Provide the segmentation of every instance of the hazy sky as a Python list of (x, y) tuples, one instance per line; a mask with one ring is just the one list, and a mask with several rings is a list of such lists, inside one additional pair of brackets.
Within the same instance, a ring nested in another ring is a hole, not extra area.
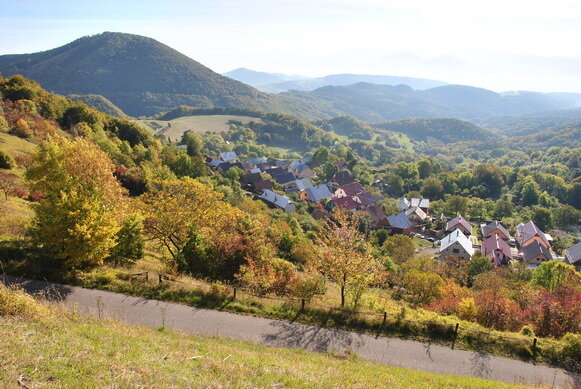
[(35, 52), (60, 46), (80, 37), (107, 31), (128, 32), (152, 37), (178, 50), (218, 72), (223, 72), (242, 67), (271, 72), (317, 76), (335, 73), (363, 73), (422, 77), (489, 88), (498, 91), (524, 89), (528, 90), (581, 92), (581, 0), (575, 0), (501, 0), (474, 1), (460, 0), (213, 0), (200, 1), (118, 0), (92, 1), (0, 0), (0, 54)]

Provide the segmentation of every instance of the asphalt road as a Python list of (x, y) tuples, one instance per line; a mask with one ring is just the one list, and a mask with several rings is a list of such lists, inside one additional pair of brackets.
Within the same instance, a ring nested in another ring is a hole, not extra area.
[(274, 347), (296, 347), (318, 352), (336, 351), (341, 352), (350, 350), (363, 358), (377, 363), (431, 372), (479, 377), (503, 382), (554, 387), (581, 388), (581, 376), (563, 370), (469, 351), (457, 350), (421, 342), (381, 337), (327, 328), (323, 328), (290, 322), (253, 317), (128, 296), (121, 294), (61, 285), (38, 281), (19, 280), (6, 276), (3, 282), (12, 284), (17, 283), (30, 293), (40, 293), (56, 296), (66, 307), (71, 308), (75, 305), (81, 314), (102, 316), (117, 319), (133, 324), (156, 328), (161, 326), (191, 334), (239, 339)]

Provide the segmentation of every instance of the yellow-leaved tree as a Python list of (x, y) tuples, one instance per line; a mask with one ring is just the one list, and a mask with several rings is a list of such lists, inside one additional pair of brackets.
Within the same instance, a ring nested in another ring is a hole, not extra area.
[(331, 281), (339, 285), (341, 296), (341, 307), (345, 306), (347, 294), (351, 296), (352, 304), (356, 306), (360, 298), (368, 287), (380, 281), (384, 273), (383, 267), (379, 259), (373, 255), (372, 247), (363, 234), (359, 229), (359, 221), (357, 216), (341, 210), (336, 210), (330, 219), (326, 220), (316, 237), (317, 253), (314, 266)]
[(73, 139), (58, 136), (51, 137), (40, 145), (26, 174), (31, 190), (42, 192), (42, 201), (33, 205), (35, 216), (31, 230), (34, 239), (46, 252), (69, 268), (77, 268), (102, 264), (112, 248), (116, 245), (116, 235), (121, 228), (120, 221), (124, 212), (125, 192), (113, 176), (113, 165), (107, 154), (89, 140), (81, 137)]
[(172, 271), (177, 272), (178, 268), (178, 257), (183, 251), (187, 244), (193, 245), (197, 238), (201, 240), (199, 244), (220, 241), (229, 236), (236, 230), (245, 215), (244, 212), (223, 201), (223, 194), (204, 184), (193, 179), (188, 179), (163, 181), (156, 183), (153, 190), (141, 196), (141, 209), (144, 216), (144, 229), (149, 238), (156, 242), (160, 248), (166, 250), (170, 257), (168, 265)]

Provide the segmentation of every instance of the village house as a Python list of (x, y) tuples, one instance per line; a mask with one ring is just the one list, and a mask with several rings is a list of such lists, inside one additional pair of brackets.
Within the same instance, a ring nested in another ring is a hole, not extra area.
[(482, 253), (491, 260), (495, 267), (508, 264), (508, 261), (512, 260), (512, 255), (510, 247), (504, 239), (499, 234), (495, 234), (489, 237), (483, 242), (482, 247)]
[(574, 266), (576, 266), (575, 267), (577, 271), (581, 271), (581, 242), (580, 242), (575, 245), (566, 249), (565, 252), (565, 262)]
[(364, 209), (378, 202), (380, 199), (375, 197), (369, 192), (364, 191), (352, 196), (352, 197), (354, 201), (358, 204), (358, 208), (363, 209)]
[(279, 184), (284, 186), (287, 187), (296, 180), (296, 178), (292, 173), (288, 172), (273, 176), (274, 180)]
[(346, 197), (334, 198), (328, 203), (329, 210), (333, 210), (336, 207), (341, 209), (354, 211), (357, 207), (357, 203), (355, 202), (351, 196), (344, 196)]
[(231, 151), (227, 152), (221, 152), (219, 156), (222, 161), (227, 162), (234, 162), (236, 161), (238, 157), (236, 153), (234, 151)]
[(354, 182), (356, 183), (352, 183), (341, 186), (340, 188), (336, 190), (333, 196), (335, 198), (349, 197), (354, 196), (362, 192), (364, 192), (364, 190), (363, 186), (359, 183)]
[(474, 249), (471, 242), (460, 229), (456, 229), (440, 241), (440, 258), (444, 259), (457, 258), (468, 260), (474, 255)]
[(252, 183), (251, 186), (254, 192), (259, 193), (263, 192), (265, 190), (272, 190), (273, 188), (273, 182), (267, 179), (262, 179), (262, 180), (255, 182)]
[(449, 221), (446, 225), (446, 231), (453, 231), (457, 229), (461, 230), (465, 235), (471, 235), (472, 231), (472, 227), (470, 223), (462, 216), (461, 215)]
[(412, 198), (410, 202), (410, 207), (418, 207), (424, 211), (427, 215), (429, 212), (430, 205), (430, 201), (429, 199), (421, 198)]
[(276, 193), (270, 190), (264, 190), (262, 194), (259, 197), (270, 205), (274, 207), (279, 208), (283, 210), (288, 213), (295, 212), (296, 210), (296, 205), (287, 197)]
[(516, 239), (521, 249), (531, 244), (536, 241), (543, 246), (548, 249), (551, 247), (549, 240), (546, 234), (537, 227), (533, 221), (530, 221), (525, 224), (519, 224), (516, 229)]
[(381, 228), (385, 228), (388, 224), (388, 220), (386, 215), (382, 207), (378, 205), (370, 205), (365, 211), (370, 215), (372, 222), (371, 227), (376, 229)]
[(554, 259), (553, 258), (551, 251), (544, 245), (538, 240), (532, 239), (528, 245), (522, 247), (523, 261), (529, 265), (529, 268), (535, 268), (543, 262)]
[(398, 200), (397, 207), (400, 211), (404, 212), (409, 209), (409, 208), (411, 205), (410, 201), (404, 197)]
[(334, 174), (331, 180), (332, 182), (337, 184), (340, 186), (346, 185), (352, 183), (353, 181), (352, 177), (349, 171), (343, 170), (345, 171), (339, 171)]
[(306, 179), (303, 179), (295, 180), (285, 185), (286, 186), (285, 191), (291, 193), (299, 193), (304, 191), (308, 188), (312, 188), (313, 186), (312, 182), (308, 179), (304, 178)]
[(414, 226), (412, 222), (408, 219), (404, 211), (394, 215), (387, 216), (387, 221), (386, 230), (393, 234), (409, 234), (412, 230)]
[(512, 238), (510, 234), (499, 221), (495, 220), (494, 221), (486, 225), (481, 226), (481, 230), (483, 238), (486, 239), (495, 235), (499, 235), (503, 240), (508, 241)]
[(427, 215), (421, 208), (417, 207), (410, 207), (409, 209), (405, 211), (405, 213), (409, 220), (416, 224), (420, 224), (429, 217)]
[(320, 201), (324, 199), (329, 199), (333, 196), (326, 184), (319, 184), (321, 185), (314, 186), (306, 189), (299, 194), (299, 199), (309, 201), (316, 202)]

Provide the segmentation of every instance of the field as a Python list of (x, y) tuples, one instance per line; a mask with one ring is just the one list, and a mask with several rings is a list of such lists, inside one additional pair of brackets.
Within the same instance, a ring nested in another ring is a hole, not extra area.
[(59, 307), (40, 304), (26, 295), (8, 289), (0, 285), (0, 387), (8, 389), (25, 387), (36, 388), (61, 387), (114, 387), (133, 388), (149, 387), (260, 388), (332, 388), (343, 387), (366, 388), (515, 388), (523, 387), (474, 378), (433, 374), (379, 365), (364, 361), (351, 354), (318, 354), (295, 349), (277, 349), (229, 339), (189, 336), (160, 328), (156, 330), (126, 325), (117, 321), (78, 317), (75, 313), (64, 313)]
[(243, 123), (247, 123), (251, 121), (260, 121), (260, 119), (246, 116), (224, 115), (207, 115), (203, 116), (191, 116), (181, 117), (170, 121), (154, 120), (142, 120), (138, 122), (157, 134), (162, 134), (168, 137), (173, 141), (179, 140), (184, 132), (188, 130), (201, 134), (208, 132), (226, 132), (229, 128), (228, 122), (232, 120), (239, 121)]

